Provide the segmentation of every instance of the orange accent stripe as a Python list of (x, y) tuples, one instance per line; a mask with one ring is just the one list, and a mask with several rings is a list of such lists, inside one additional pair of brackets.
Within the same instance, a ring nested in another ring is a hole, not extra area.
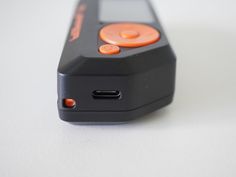
[(80, 36), (81, 31), (83, 22), (84, 20), (84, 14), (86, 10), (86, 8), (87, 8), (85, 4), (81, 4), (78, 8), (74, 19), (74, 24), (70, 32), (70, 40), (68, 41), (72, 42), (79, 38)]

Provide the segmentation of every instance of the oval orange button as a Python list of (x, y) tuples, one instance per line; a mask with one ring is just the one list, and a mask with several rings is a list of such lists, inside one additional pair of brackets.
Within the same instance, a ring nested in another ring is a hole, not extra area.
[(118, 54), (120, 52), (120, 48), (117, 46), (109, 44), (107, 44), (100, 46), (99, 50), (100, 52), (101, 53), (107, 55)]
[(136, 38), (140, 35), (139, 34), (137, 31), (131, 30), (127, 30), (123, 31), (120, 33), (121, 37), (128, 39)]
[(135, 23), (119, 23), (115, 24), (111, 24), (104, 27), (100, 30), (100, 38), (107, 43), (122, 47), (140, 47), (152, 44), (158, 41), (159, 41), (161, 36), (159, 31), (152, 27), (148, 25)]

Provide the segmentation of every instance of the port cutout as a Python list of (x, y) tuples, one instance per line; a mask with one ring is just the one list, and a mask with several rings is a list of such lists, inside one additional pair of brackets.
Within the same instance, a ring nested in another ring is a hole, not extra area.
[(112, 90), (98, 90), (94, 91), (92, 95), (94, 99), (118, 99), (116, 100), (121, 99), (121, 95), (122, 95), (120, 91)]

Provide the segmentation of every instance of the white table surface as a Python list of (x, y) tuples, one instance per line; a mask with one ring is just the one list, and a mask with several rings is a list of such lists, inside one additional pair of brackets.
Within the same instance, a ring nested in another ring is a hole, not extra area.
[(154, 2), (173, 47), (178, 57), (177, 83), (175, 99), (174, 103), (166, 108), (151, 114), (138, 121), (129, 124), (109, 126), (76, 126), (61, 121), (58, 117), (56, 103), (57, 98), (56, 89), (56, 70), (76, 0), (42, 0), (38, 1), (26, 0), (1, 0), (0, 11), (0, 60), (1, 64), (0, 79), (0, 177), (7, 177), (236, 177), (236, 31), (236, 0), (158, 0)]

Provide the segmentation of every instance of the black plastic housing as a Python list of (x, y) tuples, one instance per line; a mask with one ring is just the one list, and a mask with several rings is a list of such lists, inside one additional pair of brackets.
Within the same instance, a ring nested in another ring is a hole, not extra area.
[[(175, 88), (176, 58), (164, 32), (150, 4), (149, 8), (155, 18), (155, 23), (147, 24), (157, 29), (161, 34), (161, 38), (159, 42), (147, 46), (135, 48), (121, 48), (121, 52), (116, 55), (104, 55), (99, 53), (98, 48), (104, 43), (99, 37), (99, 30), (108, 23), (101, 23), (98, 18), (99, 8), (99, 1), (90, 0), (86, 0), (81, 2), (87, 6), (84, 16), (84, 19), (79, 39), (72, 42), (69, 41), (71, 35), (68, 35), (59, 65), (58, 70), (58, 107), (60, 118), (65, 121), (74, 122), (85, 122), (89, 123), (94, 122), (100, 123), (109, 122), (123, 122), (132, 120), (162, 107), (171, 103), (173, 98)], [(121, 94), (119, 98), (109, 99), (97, 99), (93, 96), (95, 91), (117, 91)], [(68, 98), (76, 100), (76, 105), (73, 109), (65, 107), (63, 101)]]

